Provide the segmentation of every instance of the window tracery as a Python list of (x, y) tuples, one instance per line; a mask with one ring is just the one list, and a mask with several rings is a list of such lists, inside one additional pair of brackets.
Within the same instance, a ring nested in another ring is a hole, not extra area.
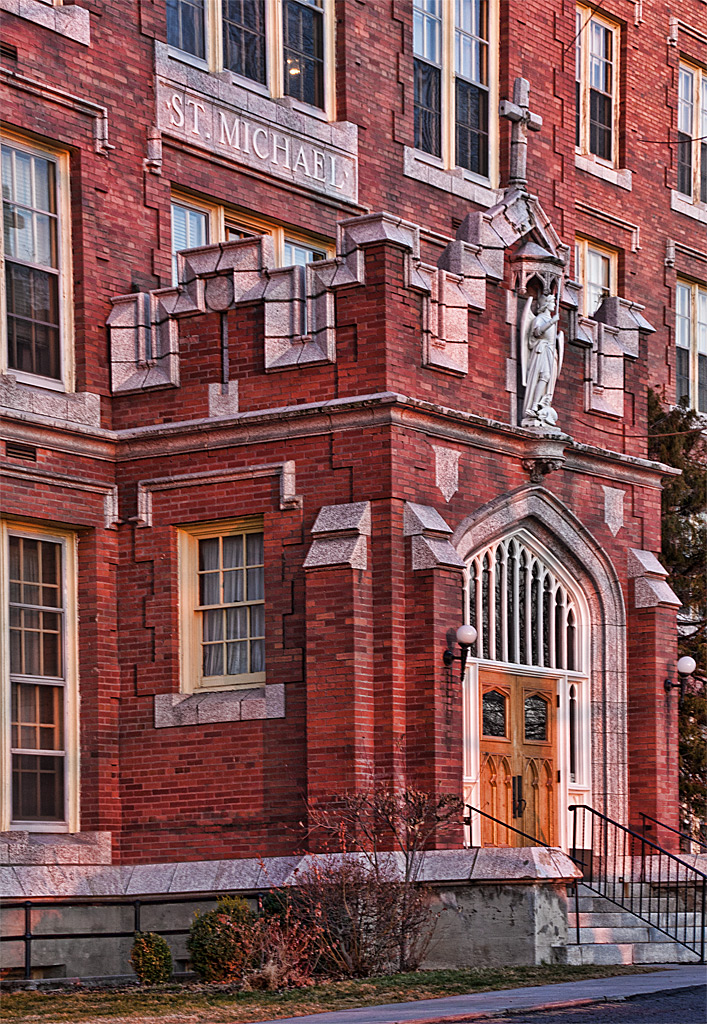
[(478, 638), (471, 650), (472, 656), (481, 659), (536, 667), (575, 671), (580, 670), (578, 644), (578, 610), (574, 597), (549, 565), (518, 536), (514, 535), (495, 542), (475, 555), (469, 565), (469, 621), (477, 630)]

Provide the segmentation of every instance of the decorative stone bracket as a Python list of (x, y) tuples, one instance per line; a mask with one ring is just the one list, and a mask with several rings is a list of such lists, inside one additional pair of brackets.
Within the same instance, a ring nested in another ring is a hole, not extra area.
[(628, 577), (634, 579), (634, 600), (636, 608), (645, 608), (663, 606), (679, 608), (682, 603), (667, 582), (667, 572), (652, 552), (639, 549), (628, 549)]
[(404, 506), (403, 535), (411, 538), (412, 565), (413, 571), (439, 567), (461, 569), (466, 566), (448, 539), (453, 531), (434, 508), (406, 501)]
[(304, 569), (310, 569), (348, 565), (353, 568), (366, 570), (367, 566), (367, 539), (371, 532), (370, 501), (321, 507), (311, 531), (315, 538), (304, 561)]
[(585, 411), (590, 412), (600, 412), (619, 417), (624, 414), (624, 359), (637, 359), (639, 353), (640, 335), (653, 333), (655, 329), (642, 315), (643, 306), (621, 297), (606, 297), (592, 318), (579, 316), (575, 343), (585, 346)]

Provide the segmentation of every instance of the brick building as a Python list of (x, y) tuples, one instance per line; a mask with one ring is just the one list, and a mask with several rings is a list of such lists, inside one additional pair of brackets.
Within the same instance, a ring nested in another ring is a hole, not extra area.
[[(101, 858), (110, 839), (113, 865), (223, 861), (300, 852), (306, 804), (363, 784), (372, 771), (432, 790), (463, 792), (469, 804), (567, 850), (570, 803), (588, 803), (621, 823), (636, 823), (641, 810), (673, 826), (677, 819), (676, 699), (662, 685), (674, 672), (676, 599), (659, 564), (661, 466), (647, 460), (647, 387), (707, 411), (707, 8), (704, 1), (605, 0), (600, 9), (566, 0), (223, 0), (0, 0), (4, 254), (1, 369), (3, 585), (2, 822), (11, 861), (84, 842), (79, 859)], [(465, 621), (478, 630), (464, 677), (442, 662), (449, 633)], [(457, 845), (515, 845), (503, 827), (475, 819)]]

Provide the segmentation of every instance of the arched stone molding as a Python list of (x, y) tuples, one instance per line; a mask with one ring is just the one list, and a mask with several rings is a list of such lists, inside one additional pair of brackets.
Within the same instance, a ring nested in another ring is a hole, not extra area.
[(540, 486), (524, 486), (483, 506), (461, 521), (450, 540), (465, 563), (479, 550), (495, 540), (522, 529), (565, 566), (586, 600), (591, 624), (590, 655), (592, 765), (593, 802), (597, 809), (622, 823), (627, 820), (627, 688), (626, 665), (626, 611), (619, 578), (606, 552), (577, 518), (558, 498)]

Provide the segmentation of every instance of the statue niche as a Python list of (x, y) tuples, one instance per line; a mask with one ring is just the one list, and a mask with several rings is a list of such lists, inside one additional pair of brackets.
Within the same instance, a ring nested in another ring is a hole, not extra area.
[(521, 426), (555, 431), (558, 417), (552, 403), (556, 383), (562, 367), (564, 352), (564, 333), (558, 330), (560, 307), (557, 295), (551, 291), (541, 291), (535, 301), (536, 308), (533, 312), (533, 296), (527, 298), (521, 318), (519, 342), (520, 346), (521, 380), (525, 390), (523, 401)]

